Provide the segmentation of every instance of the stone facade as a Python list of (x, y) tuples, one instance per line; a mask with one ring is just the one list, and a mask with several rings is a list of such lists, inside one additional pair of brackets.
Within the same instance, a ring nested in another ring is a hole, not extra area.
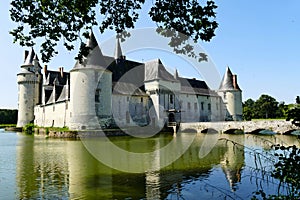
[(226, 119), (241, 120), (242, 108), (241, 91), (237, 83), (237, 79), (228, 68), (218, 91), (211, 90), (204, 81), (180, 77), (177, 71), (173, 74), (169, 73), (159, 59), (141, 63), (129, 60), (123, 55), (119, 41), (117, 41), (115, 56), (104, 56), (93, 34), (92, 34), (86, 44), (91, 50), (82, 62), (78, 61), (70, 72), (64, 72), (62, 67), (57, 71), (48, 70), (48, 66), (44, 66), (44, 73), (42, 73), (38, 59), (33, 49), (25, 54), (25, 61), (18, 76), (19, 94), (19, 110), (18, 127), (22, 127), (28, 123), (33, 122), (40, 127), (68, 127), (73, 130), (78, 130), (108, 128), (132, 126), (149, 126), (162, 127), (170, 123), (193, 122), (223, 121)]

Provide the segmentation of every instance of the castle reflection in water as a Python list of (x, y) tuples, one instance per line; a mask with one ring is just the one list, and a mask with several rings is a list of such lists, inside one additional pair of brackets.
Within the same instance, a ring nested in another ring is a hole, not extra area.
[[(197, 184), (203, 180), (208, 180), (212, 185), (219, 186), (223, 180), (222, 186), (234, 192), (239, 190), (242, 174), (245, 167), (245, 150), (240, 146), (220, 139), (205, 158), (199, 158), (199, 151), (205, 137), (210, 137), (209, 135), (201, 134), (197, 134), (193, 143), (181, 157), (171, 164), (160, 170), (141, 173), (125, 173), (110, 168), (104, 165), (93, 157), (86, 149), (80, 140), (72, 140), (46, 139), (42, 137), (33, 137), (21, 135), (17, 147), (17, 170), (16, 181), (18, 190), (17, 195), (17, 199), (73, 199), (77, 198), (88, 199), (123, 199), (127, 198), (136, 199), (164, 199), (171, 195), (181, 195), (185, 187), (191, 183)], [(118, 137), (118, 145), (127, 150), (137, 151), (143, 148), (150, 151), (158, 147), (164, 146), (174, 139), (170, 136), (158, 136), (153, 138), (141, 139), (136, 139), (125, 137)], [(244, 144), (248, 146), (253, 146), (257, 145), (257, 140), (244, 135), (223, 135), (222, 137), (232, 140), (239, 144)], [(154, 165), (159, 164), (165, 155), (156, 155), (160, 158), (151, 160)], [(182, 138), (184, 142), (184, 132), (176, 138)], [(204, 195), (200, 187), (198, 196)], [(289, 139), (289, 144), (296, 141), (293, 139)], [(112, 160), (123, 160), (116, 157)], [(215, 174), (219, 175), (211, 179)], [(135, 163), (138, 165), (143, 163)]]

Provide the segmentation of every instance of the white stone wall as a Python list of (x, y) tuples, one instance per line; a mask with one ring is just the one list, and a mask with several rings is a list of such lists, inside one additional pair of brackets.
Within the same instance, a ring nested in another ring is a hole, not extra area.
[(18, 86), (18, 118), (17, 127), (22, 127), (31, 122), (34, 118), (34, 107), (39, 101), (39, 90), (41, 78), (40, 74), (36, 75), (32, 73), (33, 74), (18, 74), (17, 78)]
[[(181, 116), (181, 121), (184, 122), (199, 121), (200, 118), (199, 105), (197, 97), (195, 94), (190, 94), (182, 93), (181, 95), (180, 93), (180, 97), (181, 111), (182, 109)], [(196, 108), (195, 106), (196, 103)]]
[[(83, 68), (79, 69), (75, 69), (71, 70), (70, 75), (71, 80), (70, 91), (70, 128), (75, 130), (90, 129), (99, 129), (100, 127), (99, 121), (96, 115), (95, 97), (95, 93), (100, 77), (101, 73), (92, 68)], [(107, 101), (104, 101), (105, 105), (107, 105)], [(104, 98), (110, 98), (105, 96), (104, 96)], [(111, 101), (111, 98), (108, 100)]]
[(136, 96), (124, 95), (114, 94), (112, 97), (112, 107), (113, 117), (116, 123), (119, 127), (142, 125), (146, 125), (147, 123), (148, 107), (148, 96)]
[(46, 105), (41, 105), (35, 106), (34, 112), (35, 116), (35, 120), (34, 121), (35, 125), (43, 127), (69, 127), (70, 117), (69, 101), (65, 101), (67, 102), (59, 102), (54, 104)]
[(95, 77), (98, 77), (96, 81), (97, 85), (94, 93), (94, 95), (97, 89), (99, 93), (99, 100), (100, 101), (96, 102), (96, 112), (97, 116), (104, 118), (111, 117), (112, 111), (112, 73), (108, 71), (96, 71), (95, 73)]
[(231, 117), (234, 119), (232, 120), (238, 121), (242, 120), (242, 115), (243, 111), (242, 104), (242, 92), (240, 91), (229, 91), (225, 92), (219, 92), (219, 94), (222, 98), (226, 106), (227, 115), (230, 115), (227, 117)]
[[(175, 82), (159, 80), (154, 80), (156, 81), (146, 82), (145, 85), (145, 89), (150, 96), (150, 98), (152, 102), (152, 108), (150, 108), (150, 113), (151, 123), (156, 125), (157, 126), (162, 127), (168, 119), (168, 113), (166, 113), (166, 110), (178, 108), (176, 109), (179, 109), (179, 94), (178, 96), (180, 89), (180, 82)], [(170, 95), (173, 95), (173, 103), (170, 102)]]

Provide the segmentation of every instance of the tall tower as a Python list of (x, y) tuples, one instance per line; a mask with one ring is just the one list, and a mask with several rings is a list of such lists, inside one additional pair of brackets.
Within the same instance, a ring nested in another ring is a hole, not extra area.
[(24, 63), (21, 67), (21, 71), (17, 74), (18, 92), (18, 118), (17, 127), (22, 127), (29, 123), (33, 122), (34, 118), (34, 106), (41, 103), (41, 94), (42, 80), (41, 67), (38, 60), (37, 56), (32, 48), (30, 51), (25, 51)]
[(233, 75), (229, 67), (227, 67), (226, 71), (220, 85), (218, 92), (226, 106), (226, 115), (227, 119), (231, 119), (235, 121), (241, 121), (242, 119), (242, 111), (243, 113), (242, 104), (242, 91), (238, 85), (237, 80), (237, 75)]
[(78, 61), (70, 72), (70, 108), (71, 106), (70, 115), (70, 128), (75, 130), (94, 129), (99, 129), (100, 125), (99, 118), (107, 118), (111, 117), (112, 91), (112, 73), (106, 69), (106, 63), (103, 55), (92, 31), (86, 45), (90, 48), (89, 54), (83, 59), (81, 63)]

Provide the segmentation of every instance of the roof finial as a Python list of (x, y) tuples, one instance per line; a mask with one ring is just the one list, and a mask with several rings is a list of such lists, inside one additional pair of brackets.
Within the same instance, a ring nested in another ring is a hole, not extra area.
[(89, 36), (89, 37), (86, 42), (86, 46), (90, 48), (91, 50), (95, 48), (97, 45), (98, 47), (98, 44), (94, 34), (92, 30), (91, 29)]
[(178, 80), (178, 76), (179, 77), (177, 69), (175, 69), (174, 77), (177, 81)]
[(122, 56), (122, 51), (118, 36), (117, 35), (116, 40), (115, 52), (114, 57), (116, 59), (120, 59)]

